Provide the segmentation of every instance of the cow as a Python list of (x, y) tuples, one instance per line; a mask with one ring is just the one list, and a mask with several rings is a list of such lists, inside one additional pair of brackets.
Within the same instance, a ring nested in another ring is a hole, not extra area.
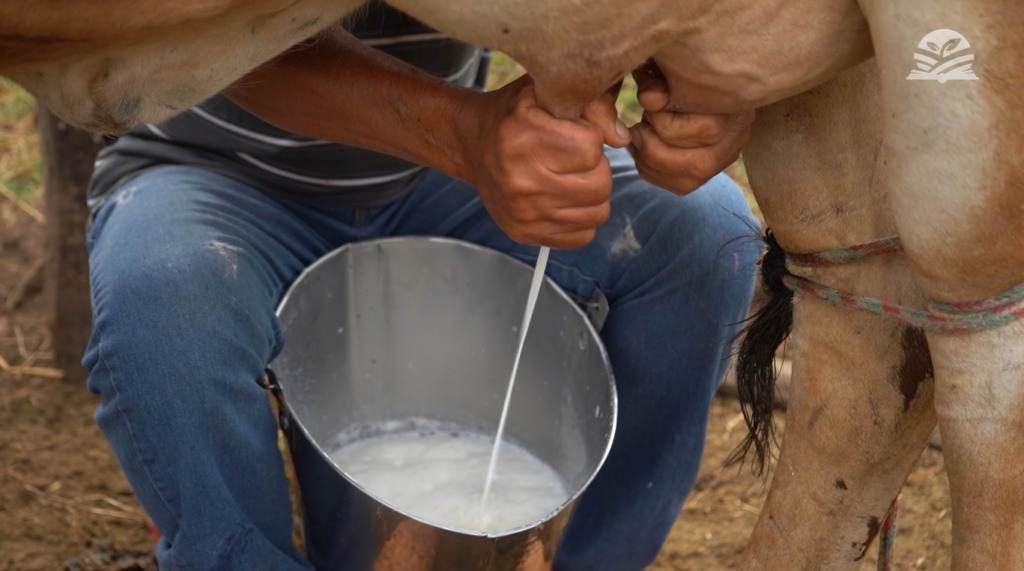
[[(1018, 319), (1024, 294), (1024, 186), (1019, 175), (1024, 169), (1024, 12), (1010, 0), (911, 2), (907, 0), (693, 0), (669, 3), (664, 0), (493, 0), (471, 3), (446, 0), (390, 0), (392, 5), (459, 39), (503, 50), (525, 66), (535, 80), (539, 100), (552, 113), (569, 119), (631, 69), (649, 61), (665, 76), (672, 111), (722, 113), (758, 109), (745, 157), (754, 194), (772, 231), (771, 249), (763, 264), (772, 299), (740, 354), (740, 371), (756, 466), (769, 455), (771, 381), (763, 358), (792, 324), (793, 386), (787, 425), (768, 498), (745, 552), (744, 569), (856, 569), (936, 423), (940, 426), (953, 501), (954, 569), (1024, 569), (1024, 489), (1018, 456), (1023, 452), (1024, 324)], [(88, 128), (118, 132), (140, 121), (158, 121), (217, 91), (287, 47), (312, 36), (359, 5), (357, 0), (188, 1), (150, 15), (143, 2), (64, 3), (65, 14), (34, 11), (17, 0), (0, 5), (0, 72), (15, 79), (64, 118)], [(969, 73), (952, 81), (914, 81), (935, 71), (928, 67), (968, 45), (977, 56)], [(846, 264), (829, 262), (839, 250)], [(865, 250), (887, 256), (849, 255)]]
[(122, 133), (141, 123), (162, 121), (224, 89), (247, 72), (332, 25), (363, 3), (359, 0), (186, 0), (170, 5), (150, 1), (108, 0), (97, 1), (53, 0), (42, 5), (31, 0), (13, 0), (0, 3), (0, 73), (22, 85), (50, 110), (69, 123), (95, 132)]

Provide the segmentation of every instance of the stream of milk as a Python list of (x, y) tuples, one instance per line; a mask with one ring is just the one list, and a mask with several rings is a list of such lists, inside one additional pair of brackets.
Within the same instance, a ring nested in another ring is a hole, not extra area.
[(543, 281), (550, 252), (550, 248), (541, 246), (534, 270), (531, 283), (512, 370), (507, 388), (500, 419), (489, 463), (481, 501), (481, 510), (486, 511), (497, 462), (503, 439), (504, 430), (520, 360), (523, 348), (541, 285)]

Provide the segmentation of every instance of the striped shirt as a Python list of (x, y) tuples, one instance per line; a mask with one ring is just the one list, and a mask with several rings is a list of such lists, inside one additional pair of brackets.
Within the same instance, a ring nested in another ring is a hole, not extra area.
[[(218, 95), (160, 124), (146, 124), (117, 139), (102, 150), (97, 159), (89, 191), (89, 207), (94, 213), (107, 196), (130, 178), (150, 168), (167, 165), (194, 165), (232, 177), (269, 194), (315, 204), (374, 207), (394, 200), (408, 193), (425, 172), (423, 167), (392, 156), (332, 142), (308, 138), (275, 127), (247, 112), (222, 95)], [(374, 2), (348, 25), (351, 32), (365, 43), (434, 75), (462, 86), (481, 86), (487, 55), (479, 48), (456, 41), (395, 10)]]

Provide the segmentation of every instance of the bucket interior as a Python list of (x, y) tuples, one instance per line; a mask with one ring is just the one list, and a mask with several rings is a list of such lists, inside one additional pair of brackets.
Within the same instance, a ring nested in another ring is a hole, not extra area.
[[(515, 352), (533, 268), (503, 254), (456, 240), (433, 238), (393, 238), (348, 245), (329, 254), (307, 269), (287, 292), (277, 311), (286, 339), (285, 349), (272, 364), (292, 420), (327, 460), (338, 445), (338, 435), (354, 426), (417, 417), (455, 423), (492, 435), (496, 432)], [(580, 309), (549, 280), (542, 287), (525, 345), (509, 412), (506, 437), (543, 460), (564, 478), (572, 503), (604, 462), (613, 437), (616, 417), (616, 397), (610, 365), (598, 335)], [(352, 481), (337, 465), (338, 474)]]

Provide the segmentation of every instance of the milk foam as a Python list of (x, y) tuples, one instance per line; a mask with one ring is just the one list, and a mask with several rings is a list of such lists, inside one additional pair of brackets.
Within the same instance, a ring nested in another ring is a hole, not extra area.
[[(499, 532), (532, 524), (549, 516), (568, 499), (569, 494), (560, 476), (548, 465), (519, 446), (507, 441), (503, 444), (486, 506), (482, 507), (481, 500), (493, 442), (489, 436), (430, 421), (392, 422), (389, 426), (361, 427), (358, 432), (362, 438), (341, 437), (343, 445), (330, 454), (335, 463), (373, 495), (405, 513), (430, 524), (471, 532)], [(389, 428), (402, 427), (397, 433)]]

